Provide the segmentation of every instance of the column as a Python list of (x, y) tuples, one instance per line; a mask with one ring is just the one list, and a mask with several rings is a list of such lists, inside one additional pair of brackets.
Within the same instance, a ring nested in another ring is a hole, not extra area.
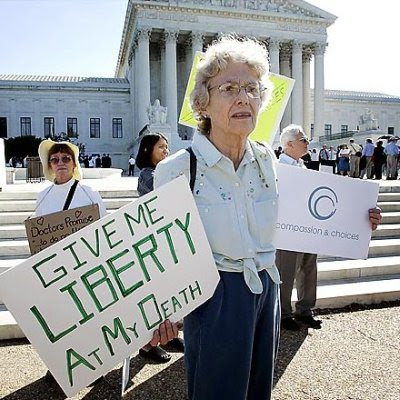
[(133, 137), (131, 138), (135, 140), (138, 130), (135, 124), (136, 117), (135, 102), (135, 58), (134, 53), (135, 55), (135, 49), (133, 45), (132, 46), (129, 53), (128, 62), (128, 78), (130, 86), (130, 104), (132, 119), (131, 124)]
[[(282, 43), (280, 51), (280, 73), (285, 76), (291, 77), (290, 63), (291, 55), (291, 48), (289, 43)], [(281, 124), (281, 130), (287, 126), (291, 123), (291, 112), (292, 114), (291, 105), (291, 98), (289, 100), (284, 113)]]
[(314, 46), (314, 56), (315, 54), (314, 63), (314, 138), (318, 141), (318, 137), (324, 135), (324, 55), (326, 47), (326, 43), (316, 43)]
[(306, 134), (311, 138), (311, 116), (310, 112), (311, 106), (310, 77), (310, 62), (312, 55), (312, 51), (310, 47), (305, 47), (302, 58), (303, 64), (303, 128)]
[(292, 46), (292, 78), (295, 79), (295, 82), (292, 93), (292, 123), (303, 126), (303, 92), (302, 81), (303, 77), (302, 68), (302, 43), (297, 41), (293, 41)]
[(147, 108), (150, 104), (150, 70), (149, 47), (149, 41), (151, 29), (147, 28), (141, 28), (136, 31), (137, 39), (137, 49), (135, 58), (137, 67), (136, 91), (136, 109), (137, 113), (135, 118), (136, 122), (136, 131), (137, 133), (145, 127), (149, 122), (147, 112)]
[(270, 68), (270, 72), (274, 73), (279, 74), (279, 51), (280, 43), (278, 39), (274, 38), (270, 38), (269, 43), (269, 50)]
[(177, 134), (177, 77), (176, 54), (176, 42), (178, 34), (178, 31), (174, 30), (166, 30), (164, 34), (165, 42), (165, 71), (166, 95), (167, 117), (167, 121), (171, 128), (171, 136)]

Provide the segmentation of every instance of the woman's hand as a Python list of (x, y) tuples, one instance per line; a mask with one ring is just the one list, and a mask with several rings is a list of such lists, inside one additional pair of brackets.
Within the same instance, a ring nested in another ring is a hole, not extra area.
[(382, 218), (381, 214), (381, 210), (379, 207), (375, 207), (375, 208), (369, 210), (369, 220), (371, 224), (372, 230), (376, 230), (378, 225), (381, 223)]
[(168, 319), (161, 324), (160, 325), (158, 329), (154, 331), (152, 340), (148, 344), (152, 346), (156, 346), (159, 344), (164, 345), (166, 344), (173, 339), (178, 337), (178, 324), (176, 323), (171, 323)]

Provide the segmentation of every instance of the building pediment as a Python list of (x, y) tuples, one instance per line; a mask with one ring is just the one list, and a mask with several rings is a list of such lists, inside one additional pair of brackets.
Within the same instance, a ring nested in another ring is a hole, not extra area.
[(263, 12), (275, 14), (279, 14), (279, 16), (291, 16), (317, 18), (330, 21), (332, 24), (337, 17), (305, 1), (299, 0), (294, 0), (290, 1), (284, 0), (130, 0), (135, 5), (162, 7), (162, 6), (173, 7), (185, 7), (207, 9), (216, 11), (222, 9), (226, 11), (236, 11)]

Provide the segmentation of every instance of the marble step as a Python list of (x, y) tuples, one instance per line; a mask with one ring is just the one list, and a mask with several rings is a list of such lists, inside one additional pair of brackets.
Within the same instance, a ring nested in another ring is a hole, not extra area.
[[(5, 192), (0, 192), (0, 202), (4, 200), (4, 201), (11, 200), (36, 200), (38, 191), (30, 191), (26, 192), (20, 191), (21, 192), (11, 191), (7, 191)], [(115, 190), (112, 189), (108, 190), (99, 190), (100, 195), (103, 199), (114, 198), (134, 198), (138, 197), (137, 189), (127, 190)]]
[(383, 212), (382, 215), (382, 224), (399, 224), (400, 222), (400, 212)]
[[(385, 202), (378, 202), (378, 206), (381, 208), (382, 212), (396, 212), (400, 211), (400, 202), (391, 201), (387, 201)], [(1, 204), (0, 206), (1, 208)]]
[[(27, 211), (34, 212), (36, 204), (36, 200), (22, 200), (16, 201), (9, 200), (5, 201), (0, 201), (0, 212), (15, 212), (19, 211), (22, 212)], [(111, 210), (118, 209), (123, 206), (135, 200), (135, 197), (127, 197), (125, 198), (108, 198), (103, 200), (106, 208)]]
[[(394, 301), (400, 299), (400, 274), (379, 280), (367, 279), (355, 282), (343, 281), (336, 281), (332, 283), (319, 282), (317, 289), (317, 299), (316, 308), (326, 309), (327, 308), (341, 308), (349, 305), (353, 303), (364, 304), (377, 304), (386, 301)], [(23, 338), (24, 334), (9, 311), (4, 306), (0, 306), (0, 340), (5, 340), (19, 338)], [(296, 291), (293, 290), (292, 300), (293, 304), (297, 299)]]
[(372, 237), (374, 238), (387, 237), (385, 238), (394, 237), (400, 237), (400, 224), (383, 224), (379, 226), (377, 230), (376, 230), (372, 233)]
[(382, 202), (393, 201), (393, 202), (400, 201), (400, 193), (395, 193), (390, 192), (386, 193), (379, 193), (378, 200), (378, 202)]

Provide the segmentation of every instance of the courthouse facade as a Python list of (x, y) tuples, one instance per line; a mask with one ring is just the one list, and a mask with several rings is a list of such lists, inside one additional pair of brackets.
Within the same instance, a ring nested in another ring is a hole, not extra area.
[[(149, 122), (148, 108), (157, 98), (167, 109), (167, 122), (172, 148), (181, 148), (181, 138), (190, 138), (193, 132), (177, 123), (193, 58), (196, 51), (201, 51), (219, 35), (232, 32), (254, 37), (266, 43), (269, 48), (271, 71), (292, 77), (296, 82), (282, 122), (283, 127), (292, 122), (305, 126), (307, 133), (312, 129), (315, 137), (326, 135), (329, 124), (331, 133), (341, 132), (346, 124), (349, 131), (356, 128), (360, 111), (377, 101), (378, 106), (384, 107), (386, 99), (391, 106), (387, 120), (387, 127), (382, 125), (381, 129), (393, 126), (397, 130), (400, 107), (400, 99), (393, 96), (349, 93), (337, 94), (330, 92), (325, 97), (324, 76), (324, 55), (327, 48), (327, 29), (337, 17), (304, 1), (268, 0), (163, 0), (143, 1), (129, 0), (117, 63), (115, 78), (91, 78), (0, 75), (0, 137), (8, 137), (32, 133), (39, 136), (62, 132), (79, 137), (79, 141), (85, 143), (88, 153), (110, 153), (116, 166), (126, 168), (127, 157), (134, 147), (138, 134)], [(310, 89), (310, 63), (314, 63), (314, 91)], [(380, 113), (380, 108), (374, 107), (374, 114)], [(352, 111), (347, 113), (342, 110), (354, 107)]]

